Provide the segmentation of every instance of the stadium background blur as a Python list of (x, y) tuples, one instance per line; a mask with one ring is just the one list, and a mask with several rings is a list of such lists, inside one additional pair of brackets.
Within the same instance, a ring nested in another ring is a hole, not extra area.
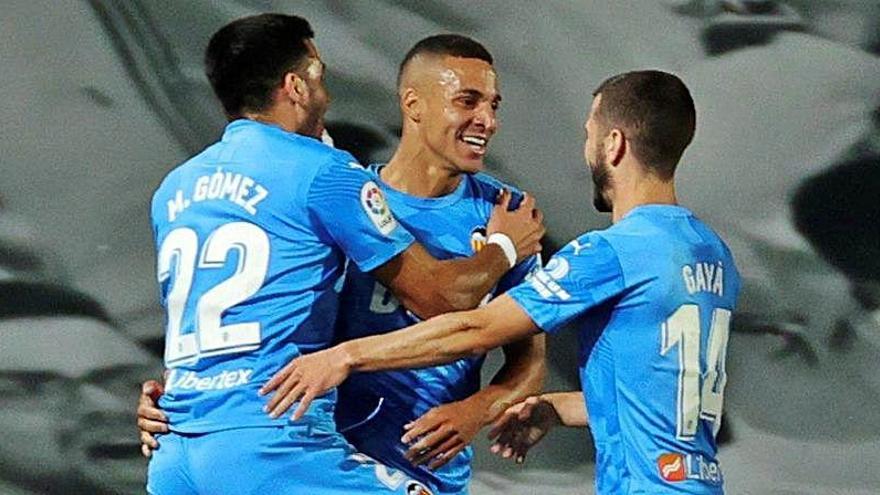
[[(501, 130), (491, 144), (488, 171), (535, 194), (548, 222), (547, 254), (582, 231), (605, 226), (608, 220), (591, 210), (589, 176), (582, 159), (583, 124), (593, 88), (608, 75), (632, 69), (657, 68), (677, 73), (691, 87), (698, 109), (698, 132), (679, 169), (679, 200), (719, 230), (732, 247), (746, 284), (729, 349), (725, 426), (720, 454), (730, 494), (877, 494), (880, 487), (880, 393), (880, 13), (877, 1), (835, 0), (773, 2), (657, 0), (579, 1), (351, 0), (299, 1), (217, 0), (15, 0), (6, 4), (0, 23), (0, 150), (0, 432), (0, 494), (57, 493), (141, 493), (145, 463), (137, 447), (132, 409), (140, 380), (160, 376), (163, 318), (157, 299), (148, 200), (164, 173), (217, 137), (225, 121), (202, 73), (201, 56), (210, 33), (233, 18), (265, 11), (296, 13), (312, 21), (333, 97), (327, 125), (337, 144), (369, 162), (388, 158), (400, 127), (393, 87), (396, 67), (406, 50), (423, 35), (458, 31), (483, 41), (495, 56), (504, 98)], [(484, 442), (478, 445), (472, 494), (593, 493), (591, 443), (583, 431), (556, 431), (520, 468), (490, 457)], [(577, 388), (574, 333), (550, 340), (548, 390)]]

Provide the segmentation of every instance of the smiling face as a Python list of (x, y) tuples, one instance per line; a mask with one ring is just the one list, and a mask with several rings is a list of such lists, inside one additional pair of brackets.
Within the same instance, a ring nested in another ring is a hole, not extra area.
[(456, 172), (473, 173), (483, 169), (489, 142), (497, 130), (496, 114), (501, 100), (496, 73), (491, 64), (480, 59), (448, 56), (425, 56), (410, 69), (420, 108), (419, 134), (423, 145), (435, 156)]

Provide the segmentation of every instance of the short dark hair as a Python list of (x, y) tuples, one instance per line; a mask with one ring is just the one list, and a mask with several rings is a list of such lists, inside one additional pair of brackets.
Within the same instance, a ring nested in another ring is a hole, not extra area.
[(222, 27), (211, 37), (205, 53), (205, 69), (206, 75), (228, 118), (232, 119), (239, 118), (247, 111), (260, 112), (270, 107), (273, 91), (279, 86), (285, 74), (298, 69), (307, 57), (308, 51), (306, 40), (313, 38), (314, 33), (307, 20), (297, 16), (270, 13), (240, 18)]
[(405, 69), (413, 58), (422, 54), (468, 58), (475, 58), (493, 64), (493, 57), (483, 45), (475, 40), (466, 36), (455, 34), (439, 34), (424, 38), (415, 44), (406, 54), (399, 67), (397, 81), (399, 87)]
[(693, 99), (685, 84), (675, 75), (655, 70), (644, 70), (624, 73), (607, 79), (594, 91), (593, 96), (601, 95), (601, 100), (594, 116), (604, 129), (619, 128), (623, 130), (632, 147), (634, 154), (652, 171), (662, 178), (667, 179), (671, 178), (685, 149), (694, 138), (696, 115)]

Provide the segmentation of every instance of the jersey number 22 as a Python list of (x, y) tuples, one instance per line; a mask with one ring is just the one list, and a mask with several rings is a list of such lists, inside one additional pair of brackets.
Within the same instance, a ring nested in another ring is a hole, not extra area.
[[(267, 234), (258, 226), (245, 222), (231, 222), (220, 226), (210, 234), (199, 249), (198, 235), (193, 229), (182, 227), (171, 231), (163, 242), (159, 252), (157, 273), (159, 282), (166, 282), (174, 272), (175, 278), (166, 299), (168, 317), (166, 337), (165, 363), (167, 367), (196, 361), (207, 356), (248, 351), (258, 348), (261, 342), (261, 327), (258, 321), (221, 325), (221, 318), (224, 311), (254, 295), (263, 284), (268, 268), (270, 245)], [(196, 269), (216, 269), (226, 266), (228, 255), (234, 250), (238, 253), (236, 269), (229, 277), (204, 292), (195, 304), (195, 331), (182, 334), (182, 324)]]

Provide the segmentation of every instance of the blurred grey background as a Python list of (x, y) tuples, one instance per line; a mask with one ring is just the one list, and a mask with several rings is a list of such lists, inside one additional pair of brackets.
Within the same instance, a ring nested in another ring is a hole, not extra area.
[[(495, 57), (502, 91), (501, 129), (491, 144), (488, 171), (535, 194), (548, 222), (548, 254), (581, 232), (608, 224), (591, 206), (589, 177), (582, 159), (583, 124), (593, 89), (607, 76), (631, 69), (656, 68), (678, 73), (692, 90), (698, 110), (698, 132), (679, 169), (679, 200), (721, 231), (733, 250), (746, 284), (729, 349), (725, 426), (720, 456), (730, 494), (880, 494), (880, 187), (880, 3), (873, 0), (691, 1), (362, 0), (286, 1), (228, 0), (12, 0), (5, 2), (0, 24), (0, 387), (0, 493), (139, 493), (145, 464), (138, 454), (132, 410), (139, 380), (159, 374), (164, 319), (158, 304), (147, 202), (166, 172), (219, 136), (225, 122), (202, 73), (201, 56), (210, 34), (235, 17), (268, 11), (294, 13), (310, 19), (329, 71), (328, 84), (334, 99), (327, 121), (337, 143), (366, 161), (389, 158), (400, 124), (393, 87), (398, 63), (410, 45), (430, 33), (459, 32), (483, 41)], [(484, 444), (478, 445), (472, 494), (593, 493), (591, 441), (585, 431), (556, 431), (519, 468), (491, 458)], [(577, 388), (574, 333), (550, 341), (551, 391)]]

